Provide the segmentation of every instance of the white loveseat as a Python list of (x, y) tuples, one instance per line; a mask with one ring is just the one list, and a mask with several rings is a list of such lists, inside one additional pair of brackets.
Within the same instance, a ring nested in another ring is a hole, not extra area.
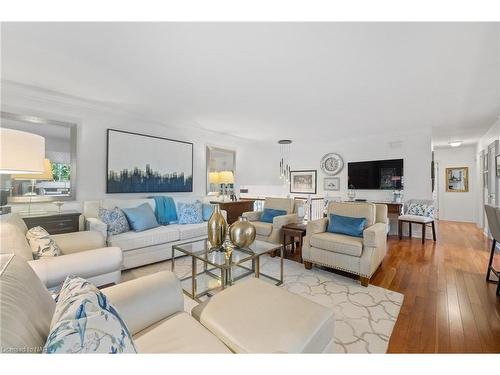
[[(85, 201), (83, 204), (83, 213), (85, 217), (85, 225), (87, 230), (98, 231), (106, 237), (108, 246), (115, 246), (120, 247), (123, 253), (123, 269), (133, 268), (165, 260), (170, 259), (172, 246), (181, 243), (203, 239), (207, 238), (207, 222), (195, 224), (173, 224), (162, 226), (139, 232), (131, 231), (115, 235), (107, 236), (107, 225), (98, 219), (99, 208), (112, 209), (116, 207), (122, 208), (131, 208), (136, 207), (144, 203), (148, 203), (154, 211), (155, 207), (155, 203), (154, 199), (108, 199), (92, 201)], [(176, 206), (181, 201), (187, 201), (191, 202), (196, 199), (182, 200), (175, 199)]]
[(54, 235), (52, 237), (62, 251), (62, 255), (54, 257), (45, 257), (37, 259), (33, 259), (32, 251), (25, 236), (28, 229), (20, 216), (16, 214), (0, 215), (0, 253), (14, 253), (26, 260), (45, 285), (50, 288), (60, 285), (68, 275), (73, 274), (87, 279), (98, 286), (114, 283), (118, 284), (121, 280), (122, 253), (119, 247), (106, 247), (104, 236), (99, 233), (86, 231)]

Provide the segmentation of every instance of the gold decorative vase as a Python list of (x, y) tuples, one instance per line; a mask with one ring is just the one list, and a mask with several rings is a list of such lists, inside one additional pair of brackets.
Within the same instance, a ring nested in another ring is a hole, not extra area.
[(227, 225), (226, 221), (221, 213), (219, 205), (215, 205), (213, 212), (209, 219), (208, 224), (208, 240), (212, 248), (220, 249), (225, 241), (227, 232)]
[(230, 226), (229, 233), (229, 237), (231, 241), (236, 247), (243, 248), (249, 247), (254, 241), (256, 237), (256, 229), (254, 225), (249, 222), (246, 217), (239, 217), (238, 221), (237, 221)]

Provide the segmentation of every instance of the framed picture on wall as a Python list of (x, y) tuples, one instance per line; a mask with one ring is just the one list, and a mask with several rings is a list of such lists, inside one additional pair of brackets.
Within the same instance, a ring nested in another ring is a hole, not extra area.
[(316, 194), (317, 190), (317, 170), (301, 170), (299, 171), (290, 171), (290, 193), (305, 194)]
[(496, 155), (495, 158), (495, 163), (496, 177), (500, 177), (500, 165), (499, 161), (500, 155)]
[(446, 192), (469, 192), (468, 177), (468, 167), (453, 167), (451, 168), (446, 168)]
[(142, 193), (165, 192), (193, 192), (193, 143), (112, 129), (107, 129), (107, 186), (106, 193)]
[(340, 189), (340, 178), (338, 177), (325, 177), (324, 180), (324, 190), (327, 191), (339, 191)]

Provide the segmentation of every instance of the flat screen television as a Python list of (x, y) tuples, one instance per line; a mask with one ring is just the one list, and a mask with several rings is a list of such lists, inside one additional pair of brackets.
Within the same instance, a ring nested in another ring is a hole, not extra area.
[(403, 159), (393, 159), (389, 160), (383, 160), (356, 162), (348, 162), (348, 187), (353, 189), (386, 190), (399, 190), (403, 189)]

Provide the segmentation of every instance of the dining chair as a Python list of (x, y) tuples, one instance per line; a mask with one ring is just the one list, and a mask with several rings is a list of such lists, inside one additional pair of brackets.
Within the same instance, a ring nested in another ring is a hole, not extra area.
[[(497, 241), (500, 241), (500, 210), (493, 206), (489, 205), (485, 205), (485, 209), (489, 228), (493, 238), (487, 272), (486, 277), (487, 282), (497, 283), (497, 287), (496, 294), (500, 296), (500, 271), (495, 269), (493, 266), (493, 262), (496, 248)], [(497, 280), (491, 280), (490, 276), (492, 272), (497, 278)]]

